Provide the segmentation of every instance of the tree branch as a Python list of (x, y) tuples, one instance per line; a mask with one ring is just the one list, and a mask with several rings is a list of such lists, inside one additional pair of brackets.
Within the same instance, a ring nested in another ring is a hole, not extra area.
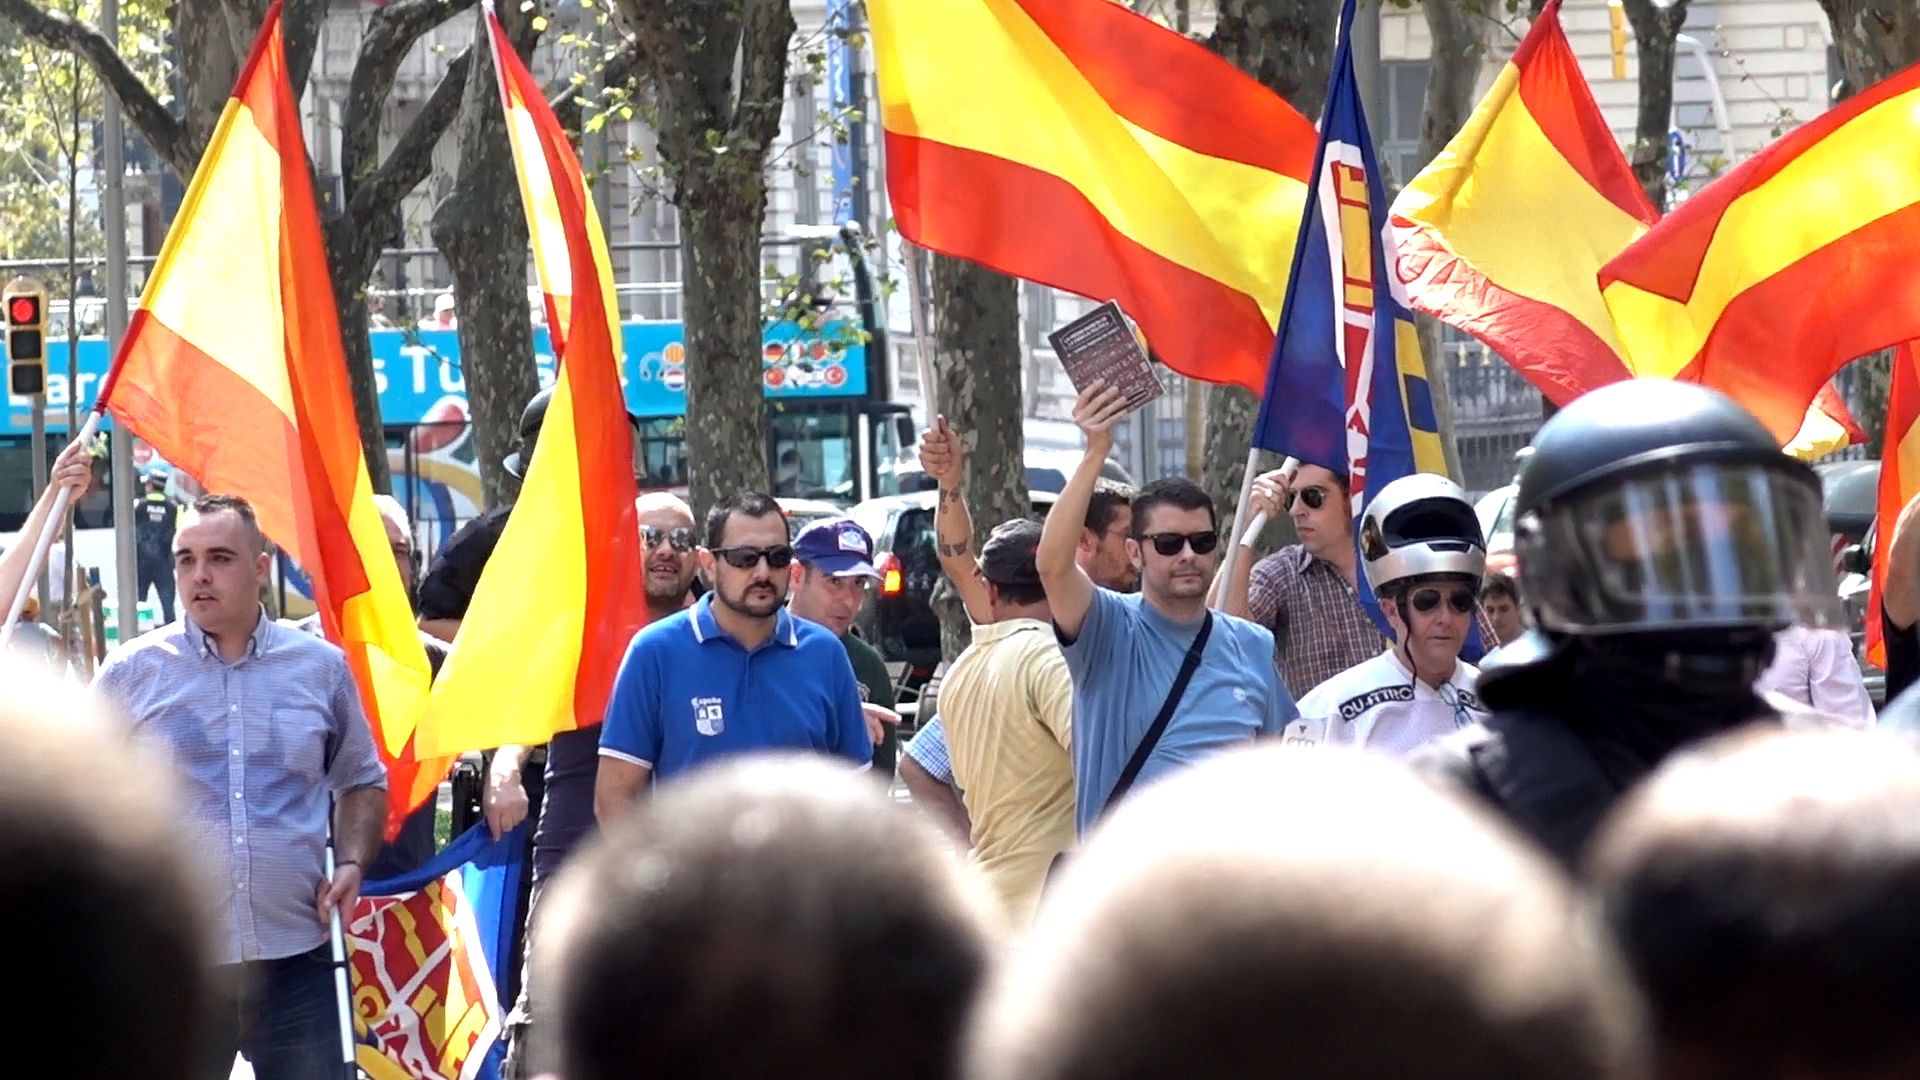
[(703, 123), (704, 114), (695, 107), (697, 81), (691, 69), (692, 50), (686, 37), (677, 26), (675, 14), (653, 0), (616, 0), (627, 24), (633, 30), (633, 45), (638, 59), (648, 70), (652, 83), (660, 97), (661, 113), (666, 120), (659, 134), (663, 142), (673, 141), (676, 130)]
[(360, 233), (386, 228), (383, 218), (431, 172), (433, 149), (458, 114), (472, 52), (466, 49), (452, 61), (424, 107), (402, 135), (394, 149), (370, 178), (352, 193), (344, 217), (350, 230)]
[(62, 13), (42, 11), (29, 0), (0, 0), (0, 18), (12, 23), (29, 38), (51, 48), (76, 54), (86, 61), (118, 101), (129, 122), (184, 181), (191, 177), (203, 148), (191, 142), (183, 123), (168, 112), (119, 56), (115, 45), (93, 28)]
[[(549, 96), (549, 103), (563, 129), (573, 141), (577, 141), (581, 135), (586, 103), (583, 99), (586, 87), (567, 85)], [(602, 87), (612, 87), (628, 84), (637, 76), (640, 63), (640, 47), (636, 41), (630, 39), (608, 61), (600, 73)]]
[(422, 35), (452, 16), (473, 6), (473, 0), (397, 0), (375, 10), (366, 28), (350, 80), (344, 110), (342, 140), (343, 181), (348, 199), (354, 199), (360, 186), (377, 173), (380, 118), (401, 64)]
[(744, 70), (732, 128), (732, 134), (745, 137), (760, 147), (768, 149), (778, 134), (780, 118), (785, 99), (785, 85), (790, 43), (796, 28), (787, 0), (746, 0), (742, 28), (741, 46)]

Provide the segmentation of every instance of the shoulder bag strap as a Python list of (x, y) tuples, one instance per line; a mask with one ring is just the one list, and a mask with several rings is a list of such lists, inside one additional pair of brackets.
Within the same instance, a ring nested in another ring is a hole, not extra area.
[(1199, 664), (1214, 621), (1213, 612), (1209, 610), (1186, 655), (1182, 665), (1153, 723), (1144, 735), (1114, 786), (1101, 810), (1101, 816), (1111, 809), (1130, 789), (1160, 740)]

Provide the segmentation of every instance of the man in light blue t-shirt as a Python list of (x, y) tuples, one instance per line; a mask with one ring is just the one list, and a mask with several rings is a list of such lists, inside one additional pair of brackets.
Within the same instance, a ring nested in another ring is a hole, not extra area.
[[(1073, 745), (1078, 827), (1083, 834), (1101, 815), (1120, 776), (1160, 710), (1206, 617), (1206, 593), (1214, 573), (1219, 540), (1213, 502), (1200, 487), (1180, 477), (1157, 480), (1139, 491), (1133, 503), (1128, 554), (1141, 575), (1141, 593), (1125, 595), (1096, 587), (1074, 559), (1087, 504), (1112, 443), (1112, 426), (1130, 410), (1118, 390), (1095, 381), (1077, 398), (1073, 416), (1088, 440), (1084, 458), (1049, 513), (1037, 555), (1038, 568), (1074, 685)], [(1266, 736), (1278, 736), (1297, 711), (1274, 666), (1272, 633), (1252, 621), (1217, 613), (1199, 664), (1167, 726), (1137, 778), (1134, 789), (1212, 753)]]

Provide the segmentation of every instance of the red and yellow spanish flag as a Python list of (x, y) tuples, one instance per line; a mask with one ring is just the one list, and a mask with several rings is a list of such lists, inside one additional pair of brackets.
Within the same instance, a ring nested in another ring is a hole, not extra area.
[(1920, 65), (1878, 84), (1795, 130), (1698, 192), (1602, 270), (1600, 284), (1635, 373), (1683, 378), (1720, 388), (1743, 402), (1784, 441), (1795, 433), (1819, 387), (1848, 360), (1920, 337), (1920, 203)]
[(1312, 125), (1280, 98), (1200, 45), (1106, 0), (869, 0), (890, 195), (901, 233), (924, 247), (1098, 300), (1112, 299), (1138, 321), (1155, 353), (1183, 375), (1262, 391), (1317, 143)]
[(522, 64), (488, 3), (485, 15), (536, 265), (560, 373), (518, 501), (490, 559), (433, 693), (419, 743), (433, 754), (546, 741), (556, 733), (599, 724), (626, 645), (647, 620), (630, 429), (620, 377), (618, 317), (606, 244), (577, 158), (535, 79)]
[(1391, 209), (1399, 247), (1397, 269), (1413, 307), (1477, 336), (1558, 405), (1591, 389), (1628, 377), (1622, 350), (1595, 277), (1602, 266), (1648, 230), (1658, 218), (1607, 126), (1559, 24), (1559, 0), (1547, 5), (1468, 122), (1434, 161), (1404, 188)]
[(1803, 461), (1815, 461), (1845, 447), (1868, 442), (1868, 436), (1851, 412), (1833, 382), (1823, 384), (1806, 413), (1799, 429), (1783, 448), (1787, 454)]
[(446, 764), (413, 762), (409, 742), (426, 700), (430, 672), (365, 466), (297, 104), (292, 95), (282, 42), (280, 4), (273, 4), (196, 172), (100, 396), (100, 404), (210, 491), (239, 495), (255, 506), (262, 529), (309, 573), (327, 638), (344, 648), (389, 775), (389, 834), (443, 779)]
[(1879, 477), (1876, 538), (1872, 558), (1872, 584), (1865, 626), (1866, 655), (1869, 662), (1884, 669), (1886, 663), (1882, 611), (1882, 591), (1896, 523), (1907, 504), (1920, 495), (1920, 356), (1911, 342), (1897, 349), (1890, 374), (1890, 393), (1884, 431), (1882, 465)]

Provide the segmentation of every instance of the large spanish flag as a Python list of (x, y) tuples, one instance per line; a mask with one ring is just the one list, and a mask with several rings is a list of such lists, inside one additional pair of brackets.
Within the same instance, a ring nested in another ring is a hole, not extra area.
[(326, 635), (345, 650), (390, 777), (389, 831), (442, 780), (446, 763), (417, 764), (407, 745), (426, 700), (430, 672), (366, 472), (296, 100), (292, 97), (282, 42), (280, 4), (274, 3), (195, 174), (98, 401), (210, 492), (237, 494), (254, 505), (263, 531), (309, 573)]
[(902, 235), (927, 248), (1099, 300), (1113, 299), (1139, 322), (1152, 348), (1171, 368), (1193, 377), (1262, 391), (1317, 142), (1312, 125), (1277, 96), (1201, 46), (1108, 0), (870, 0), (889, 192)]
[(1882, 592), (1896, 522), (1907, 504), (1920, 495), (1920, 358), (1911, 342), (1900, 346), (1893, 362), (1878, 489), (1877, 524), (1872, 563), (1872, 583), (1865, 629), (1868, 661), (1884, 669), (1886, 657), (1882, 628)]
[(1551, 0), (1460, 133), (1396, 198), (1392, 210), (1399, 251), (1396, 270), (1414, 307), (1476, 336), (1512, 364), (1556, 404), (1565, 404), (1585, 391), (1628, 377), (1622, 350), (1595, 277), (1602, 266), (1648, 230), (1658, 218), (1607, 126), (1559, 24), (1559, 0)]
[(1743, 402), (1784, 441), (1794, 434), (1818, 388), (1852, 358), (1920, 337), (1920, 198), (1920, 65), (1882, 82), (1793, 131), (1697, 193), (1603, 269), (1600, 282), (1632, 367), (1638, 374), (1680, 377), (1719, 387)]
[(537, 270), (559, 366), (558, 380), (518, 501), (487, 566), (432, 696), (419, 744), (432, 753), (545, 742), (554, 734), (600, 723), (624, 648), (647, 619), (632, 462), (632, 437), (621, 384), (617, 315), (606, 243), (577, 159), (534, 78), (519, 59), (488, 3), (485, 15)]

